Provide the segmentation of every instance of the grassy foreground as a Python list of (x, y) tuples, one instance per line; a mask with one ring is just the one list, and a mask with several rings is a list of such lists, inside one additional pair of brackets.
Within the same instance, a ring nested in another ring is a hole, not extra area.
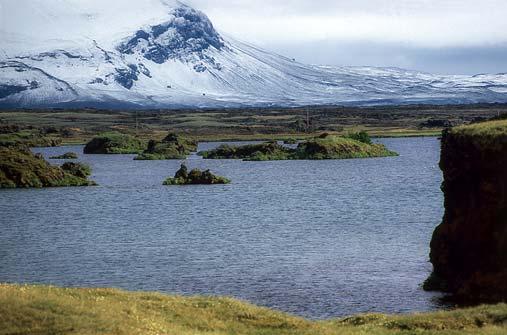
[(342, 334), (346, 335), (369, 334), (507, 334), (507, 305), (484, 306), (469, 309), (403, 316), (391, 316), (372, 314), (327, 321), (311, 321), (268, 309), (255, 306), (229, 298), (167, 296), (159, 293), (136, 293), (110, 289), (69, 289), (46, 286), (28, 286), (0, 284), (0, 334), (169, 334), (188, 335), (211, 334), (215, 335), (230, 334), (254, 334), (258, 335), (285, 334)]

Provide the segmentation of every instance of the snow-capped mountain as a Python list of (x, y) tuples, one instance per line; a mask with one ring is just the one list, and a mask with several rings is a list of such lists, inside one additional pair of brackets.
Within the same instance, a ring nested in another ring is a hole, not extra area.
[(185, 107), (281, 106), (332, 104), (377, 104), (507, 102), (507, 74), (467, 76), (442, 76), (391, 68), (349, 67), (330, 67), (306, 65), (225, 36), (217, 32), (205, 14), (177, 1), (170, 0), (0, 0), (0, 107), (55, 107), (74, 106), (162, 108), (163, 107)]

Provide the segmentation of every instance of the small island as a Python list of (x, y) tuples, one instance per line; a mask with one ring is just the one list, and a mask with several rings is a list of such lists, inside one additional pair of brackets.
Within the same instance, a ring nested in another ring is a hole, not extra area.
[(169, 178), (164, 181), (164, 185), (168, 186), (181, 185), (204, 185), (225, 184), (229, 184), (231, 181), (225, 177), (217, 176), (211, 173), (210, 170), (202, 171), (198, 169), (194, 169), (188, 172), (186, 165), (182, 164), (179, 170), (178, 170), (173, 178)]
[(362, 132), (343, 137), (334, 135), (324, 134), (318, 137), (299, 143), (296, 148), (292, 148), (282, 145), (277, 142), (270, 142), (258, 144), (239, 146), (221, 145), (216, 149), (198, 153), (205, 159), (241, 159), (247, 161), (291, 160), (322, 160), (343, 159), (366, 158), (397, 156), (398, 154), (389, 150), (382, 144), (373, 143), (366, 133)]
[(10, 147), (0, 147), (0, 188), (31, 188), (54, 187), (81, 186), (92, 186), (97, 184), (87, 179), (91, 174), (91, 169), (84, 164), (67, 162), (60, 167), (50, 165), (41, 155), (32, 153), (27, 147), (12, 146)]
[(55, 156), (50, 157), (50, 159), (55, 160), (71, 160), (78, 159), (78, 155), (76, 153), (72, 152), (68, 152), (66, 153), (61, 155)]
[(145, 142), (133, 136), (116, 132), (109, 132), (95, 137), (87, 143), (84, 149), (84, 154), (139, 154), (144, 150)]
[(148, 144), (148, 148), (135, 158), (135, 160), (167, 160), (184, 159), (193, 152), (197, 151), (198, 142), (183, 136), (172, 133), (170, 133), (161, 141), (150, 140)]

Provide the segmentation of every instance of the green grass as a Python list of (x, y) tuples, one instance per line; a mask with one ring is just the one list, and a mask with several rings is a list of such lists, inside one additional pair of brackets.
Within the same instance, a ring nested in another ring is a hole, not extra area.
[(496, 121), (492, 121), (479, 123), (463, 126), (455, 127), (451, 129), (451, 133), (456, 135), (471, 136), (476, 136), (492, 138), (498, 137), (502, 137), (507, 136), (507, 120), (498, 120)]
[(282, 335), (286, 334), (301, 335), (357, 335), (373, 334), (380, 335), (403, 334), (471, 334), (498, 335), (507, 333), (507, 305), (503, 304), (451, 311), (444, 311), (434, 313), (392, 316), (377, 314), (356, 316), (348, 318), (324, 321), (311, 321), (229, 298), (219, 297), (184, 297), (142, 292), (133, 293), (112, 289), (71, 289), (46, 286), (33, 286), (0, 284), (0, 335), (26, 334), (131, 334), (224, 335)]
[(496, 148), (501, 149), (507, 145), (507, 120), (498, 120), (496, 121), (492, 121), (479, 123), (465, 126), (461, 126), (453, 128), (447, 134), (456, 138), (466, 139), (481, 147), (485, 147), (493, 151)]
[(5, 134), (0, 134), (0, 146), (16, 145), (22, 144), (31, 147), (46, 147), (57, 146), (62, 143), (61, 139), (54, 136), (44, 136), (40, 134), (37, 130), (23, 130), (18, 132)]

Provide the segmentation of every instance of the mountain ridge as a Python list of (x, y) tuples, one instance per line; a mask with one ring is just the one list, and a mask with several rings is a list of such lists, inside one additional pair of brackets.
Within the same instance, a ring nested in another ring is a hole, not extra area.
[[(113, 0), (103, 7), (98, 0), (35, 1), (20, 0), (21, 4), (50, 21), (40, 28), (40, 41), (27, 40), (28, 27), (0, 25), (0, 41), (4, 48), (0, 54), (0, 107), (22, 107), (27, 108), (54, 107), (159, 108), (203, 107), (293, 107), (307, 105), (365, 105), (425, 103), (431, 104), (482, 103), (507, 102), (507, 74), (464, 76), (443, 76), (395, 68), (355, 67), (339, 67), (306, 65), (218, 33), (209, 19), (204, 13), (178, 1), (168, 0), (144, 0), (141, 7), (146, 10), (130, 22), (125, 20), (134, 16), (136, 10), (127, 6), (134, 0), (125, 1)], [(124, 6), (128, 9), (118, 18), (113, 18), (114, 11)], [(3, 17), (15, 8), (0, 8)], [(69, 19), (76, 20), (67, 29)], [(110, 29), (104, 30), (109, 23)]]

